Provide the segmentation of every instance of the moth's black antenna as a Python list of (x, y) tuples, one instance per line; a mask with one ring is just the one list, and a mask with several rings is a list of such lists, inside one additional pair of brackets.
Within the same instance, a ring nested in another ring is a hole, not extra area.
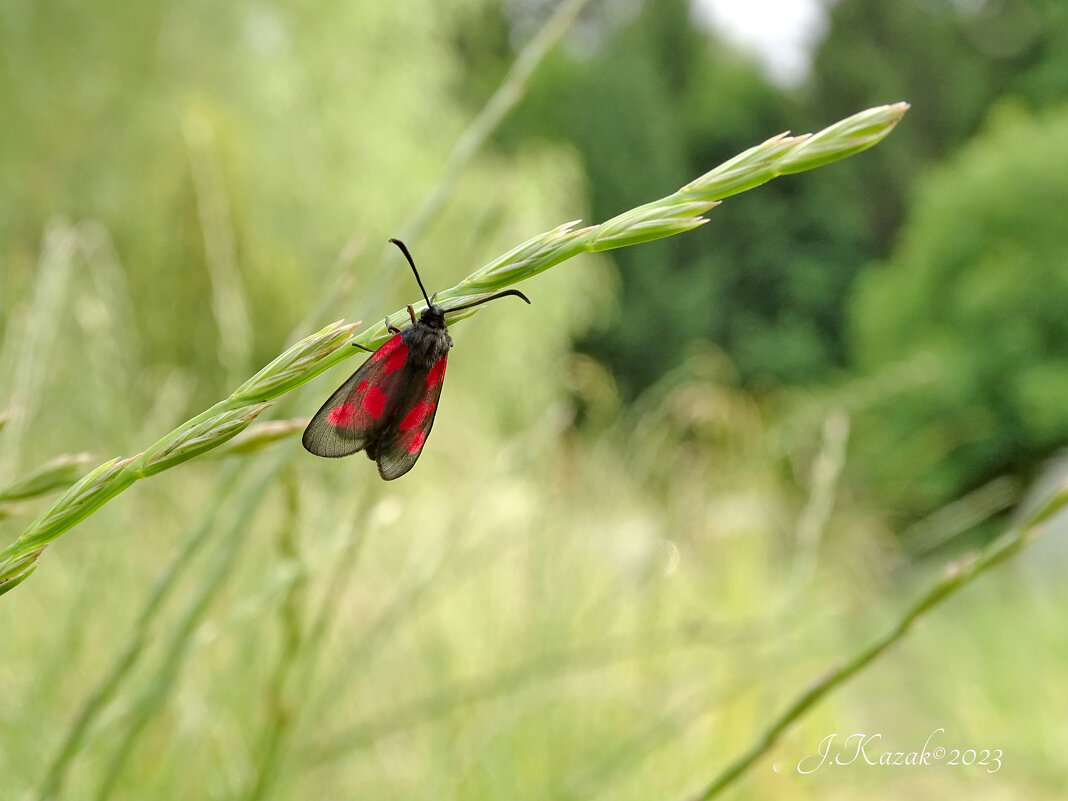
[(517, 290), (510, 289), (480, 300), (459, 306), (446, 309), (442, 311), (449, 313), (466, 309), (481, 305), (490, 301), (507, 296), (515, 296), (519, 297), (529, 305), (531, 302), (525, 294)]
[(389, 241), (397, 246), (403, 253), (410, 265), (412, 269), (424, 297), (429, 307), (431, 302), (424, 288), (417, 270), (413, 259), (404, 243), (398, 239), (390, 238)]

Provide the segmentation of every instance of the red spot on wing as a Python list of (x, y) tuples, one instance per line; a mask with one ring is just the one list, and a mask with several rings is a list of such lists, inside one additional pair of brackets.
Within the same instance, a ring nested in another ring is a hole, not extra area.
[(387, 375), (402, 367), (406, 360), (408, 353), (408, 346), (403, 344), (398, 347), (396, 345), (387, 357), (383, 366), (384, 372)]
[(408, 453), (413, 454), (418, 453), (422, 447), (426, 439), (426, 432), (422, 430), (417, 432), (408, 448)]
[(387, 397), (377, 385), (371, 385), (364, 396), (362, 402), (363, 409), (372, 417), (376, 419), (380, 418), (383, 412)]
[(388, 357), (401, 343), (402, 339), (401, 334), (396, 334), (379, 348), (371, 357), (371, 361), (380, 361)]
[(435, 403), (427, 401), (422, 401), (410, 410), (399, 426), (399, 430), (404, 431), (412, 429), (421, 424), (426, 417), (432, 412), (435, 407)]
[(356, 388), (356, 393), (362, 392), (368, 387), (369, 383), (366, 379), (360, 382)]
[(345, 403), (331, 409), (328, 415), (328, 422), (335, 427), (346, 427), (351, 425), (356, 410), (354, 405), (350, 403)]
[(442, 382), (445, 371), (447, 357), (442, 355), (434, 364), (427, 376), (426, 382), (428, 389), (432, 389)]

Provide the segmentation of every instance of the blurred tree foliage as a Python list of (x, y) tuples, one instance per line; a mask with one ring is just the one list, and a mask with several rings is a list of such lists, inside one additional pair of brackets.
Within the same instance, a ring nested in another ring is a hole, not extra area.
[[(1058, 0), (1024, 0), (971, 4), (909, 0), (843, 0), (829, 8), (828, 31), (815, 56), (811, 77), (799, 90), (788, 92), (768, 84), (751, 60), (695, 26), (686, 0), (595, 4), (569, 46), (538, 75), (531, 97), (501, 134), (513, 144), (530, 137), (566, 138), (581, 152), (589, 175), (590, 218), (599, 220), (666, 191), (779, 130), (813, 130), (866, 106), (907, 98), (914, 106), (906, 126), (876, 151), (813, 175), (790, 177), (729, 201), (700, 233), (613, 255), (620, 274), (619, 310), (613, 322), (579, 345), (610, 366), (626, 393), (634, 395), (672, 367), (693, 339), (709, 339), (729, 351), (747, 385), (757, 387), (824, 380), (849, 364), (845, 308), (854, 280), (872, 254), (888, 256), (918, 175), (976, 133), (991, 102), (1006, 93), (1021, 94), (1038, 106), (1063, 92), (1068, 71), (1066, 5)], [(473, 22), (465, 32), (469, 52), (506, 54), (509, 25), (493, 15)], [(475, 87), (508, 62), (483, 55), (470, 62)], [(513, 26), (540, 8), (540, 3), (512, 3)], [(470, 46), (470, 42), (496, 39), (497, 48)]]
[(885, 256), (892, 247), (915, 183), (924, 168), (955, 150), (979, 130), (992, 103), (1004, 94), (1022, 98), (1036, 108), (1061, 100), (1068, 89), (1068, 5), (1058, 0), (980, 0), (966, 3), (947, 0), (843, 0), (830, 7), (827, 34), (817, 50), (806, 91), (817, 126), (820, 119), (837, 119), (842, 111), (902, 98), (912, 104), (907, 123), (884, 145), (859, 160), (843, 161), (838, 178), (850, 204), (860, 206), (870, 238), (868, 246)]
[[(590, 219), (600, 220), (665, 193), (797, 120), (797, 107), (789, 97), (765, 81), (753, 63), (695, 26), (685, 0), (640, 4), (635, 13), (617, 4), (602, 5), (572, 49), (556, 58), (539, 77), (531, 97), (503, 135), (516, 140), (528, 136), (564, 137), (574, 143), (586, 162), (590, 188)], [(611, 367), (626, 394), (633, 395), (678, 364), (689, 342), (708, 339), (730, 349), (745, 380), (806, 380), (840, 358), (837, 344), (838, 310), (830, 296), (841, 296), (840, 273), (832, 265), (856, 263), (857, 252), (834, 256), (830, 251), (851, 250), (827, 230), (830, 224), (847, 230), (850, 214), (831, 222), (797, 202), (798, 181), (785, 181), (762, 188), (758, 198), (742, 197), (732, 201), (730, 217), (717, 213), (710, 224), (696, 234), (613, 254), (620, 271), (620, 306), (615, 321), (579, 344)]]
[[(748, 387), (823, 383), (859, 372), (878, 371), (921, 351), (938, 352), (943, 378), (892, 411), (895, 424), (881, 428), (874, 414), (854, 432), (857, 455), (885, 502), (908, 516), (920, 515), (1005, 470), (1025, 469), (1065, 438), (1059, 412), (1042, 409), (1044, 394), (1060, 381), (1044, 318), (1032, 319), (1023, 300), (982, 310), (971, 295), (1003, 273), (1016, 293), (1044, 292), (1035, 259), (1055, 252), (1060, 222), (1056, 204), (1034, 204), (1013, 165), (1020, 152), (995, 159), (997, 146), (1016, 148), (1026, 126), (999, 126), (969, 146), (999, 99), (1009, 97), (1034, 110), (1062, 99), (1068, 89), (1068, 5), (1060, 0), (1011, 0), (965, 3), (942, 0), (842, 0), (828, 7), (828, 26), (806, 83), (791, 91), (769, 85), (752, 62), (695, 25), (685, 0), (595, 4), (571, 42), (538, 76), (530, 98), (501, 135), (512, 146), (531, 137), (565, 138), (577, 148), (587, 166), (591, 209), (575, 212), (598, 221), (668, 190), (775, 132), (813, 130), (866, 106), (903, 99), (914, 105), (904, 126), (877, 149), (817, 173), (784, 178), (727, 202), (704, 228), (688, 236), (611, 255), (620, 270), (617, 317), (578, 345), (609, 366), (626, 394), (632, 397), (673, 367), (693, 340), (710, 340), (727, 350)], [(1037, 219), (1016, 229), (1020, 235), (996, 241), (1001, 224), (976, 232), (973, 219), (1001, 220), (1008, 197)], [(1047, 245), (1007, 266), (992, 267), (993, 254), (1024, 250), (1031, 226), (1046, 226)], [(468, 36), (496, 37), (504, 54), (508, 27), (498, 17), (473, 24)], [(953, 182), (966, 179), (976, 196), (954, 195), (973, 212), (928, 197), (934, 191), (949, 196)], [(865, 281), (852, 309), (849, 300), (874, 255), (891, 265)], [(1003, 312), (1027, 332), (993, 343)], [(914, 208), (917, 184), (948, 160), (949, 165), (937, 173)], [(1019, 387), (1010, 390), (994, 376), (1019, 368)], [(476, 72), (491, 74), (506, 62), (474, 61)], [(1046, 313), (1063, 307), (1063, 297), (1048, 295)], [(929, 481), (917, 481), (917, 458), (929, 468)], [(514, 3), (514, 19), (540, 4)], [(982, 193), (975, 190), (979, 171), (991, 180)], [(979, 151), (992, 162), (984, 173), (977, 162)], [(1017, 176), (1014, 192), (997, 184)], [(944, 298), (949, 317), (931, 307)]]
[(883, 146), (838, 166), (834, 190), (861, 212), (869, 253), (881, 254), (888, 262), (874, 273), (858, 262), (859, 284), (842, 335), (856, 356), (849, 366), (869, 374), (926, 354), (936, 378), (916, 391), (908, 391), (858, 419), (853, 433), (855, 464), (881, 502), (907, 520), (923, 515), (1003, 473), (1027, 473), (1068, 436), (1061, 410), (1065, 387), (1055, 348), (1066, 301), (1063, 279), (1056, 279), (1058, 253), (1068, 246), (1058, 210), (1065, 190), (1064, 127), (1057, 116), (1035, 119), (1009, 111), (986, 129), (991, 109), (1005, 102), (1034, 112), (1062, 102), (1068, 93), (1068, 5), (1058, 0), (1010, 0), (970, 3), (882, 0), (844, 0), (831, 8), (829, 33), (817, 52), (808, 91), (824, 116), (884, 99), (903, 97), (913, 104), (908, 120)]
[(856, 439), (862, 463), (876, 483), (879, 495), (907, 514), (918, 514), (1000, 474), (1025, 472), (1068, 439), (1068, 365), (1063, 348), (1068, 339), (1068, 272), (1064, 267), (1068, 244), (1062, 211), (1068, 207), (1068, 106), (1036, 117), (1014, 105), (1002, 108), (981, 134), (923, 181), (890, 262), (863, 275), (851, 310), (859, 367), (870, 372), (919, 355), (934, 360), (935, 379), (905, 392), (858, 421)]

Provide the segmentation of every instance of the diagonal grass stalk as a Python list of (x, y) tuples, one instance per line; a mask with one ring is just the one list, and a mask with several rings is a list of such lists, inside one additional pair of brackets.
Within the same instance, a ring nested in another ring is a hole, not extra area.
[[(546, 54), (564, 34), (589, 0), (568, 0), (556, 10), (536, 36), (525, 47), (484, 110), (472, 122), (454, 148), (444, 172), (430, 194), (404, 226), (408, 237), (416, 237), (451, 196), (465, 167), (474, 158), (504, 117), (524, 96), (529, 79)], [(214, 512), (195, 527), (185, 545), (162, 574), (139, 616), (129, 641), (100, 684), (86, 699), (49, 768), (39, 791), (38, 798), (56, 797), (75, 757), (84, 748), (88, 732), (120, 689), (147, 644), (151, 628), (163, 604), (211, 533)], [(328, 583), (328, 590), (305, 635), (310, 655), (302, 661), (298, 685), (306, 696), (322, 652), (319, 646), (334, 622), (338, 610), (334, 601), (340, 594), (361, 552), (365, 529), (358, 526), (358, 535), (349, 539)], [(73, 467), (80, 457), (53, 461), (8, 487), (10, 497), (30, 497), (50, 489), (69, 486), (79, 478)], [(245, 436), (235, 438), (213, 452), (219, 455), (246, 454), (302, 429), (307, 420), (284, 420), (254, 425)], [(364, 248), (362, 238), (354, 235), (340, 253), (331, 271), (334, 290), (323, 295), (324, 301), (310, 319), (316, 319), (325, 314), (325, 299), (350, 295), (350, 278), (346, 273)], [(216, 498), (227, 497), (248, 461), (228, 464), (216, 489)], [(284, 761), (284, 740), (280, 737), (265, 743), (264, 757), (280, 764)], [(0, 430), (10, 418), (10, 410), (0, 411)], [(257, 480), (260, 486), (270, 482), (272, 473), (260, 474)], [(305, 699), (294, 699), (294, 715), (298, 715)], [(252, 791), (254, 795), (269, 782), (257, 782)], [(189, 640), (190, 628), (186, 626), (185, 639)]]
[[(396, 236), (410, 245), (422, 235), (450, 200), (464, 172), (506, 117), (525, 97), (532, 77), (547, 56), (568, 31), (591, 0), (562, 0), (534, 36), (525, 44), (494, 93), (456, 141), (435, 184), (399, 227)], [(364, 291), (365, 302), (371, 305), (378, 303), (386, 285), (395, 280), (396, 271), (381, 270), (387, 264), (395, 264), (400, 254), (391, 246), (383, 246), (376, 279)]]
[(910, 605), (890, 629), (842, 663), (827, 670), (793, 701), (758, 737), (751, 747), (704, 787), (690, 797), (687, 801), (708, 801), (732, 785), (775, 745), (786, 730), (822, 700), (859, 673), (907, 633), (914, 623), (955, 593), (992, 568), (1010, 559), (1041, 535), (1045, 523), (1068, 506), (1068, 482), (1050, 494), (1028, 518), (986, 547), (948, 565), (940, 577), (915, 601)]
[[(577, 221), (564, 224), (531, 239), (475, 271), (457, 285), (437, 294), (437, 302), (447, 307), (473, 302), (538, 274), (582, 252), (596, 252), (652, 241), (696, 228), (708, 221), (704, 214), (730, 196), (762, 184), (778, 176), (812, 169), (865, 150), (888, 136), (909, 107), (903, 102), (861, 111), (813, 135), (778, 135), (722, 164), (668, 196), (623, 213), (599, 225), (576, 228)], [(28, 527), (16, 541), (0, 552), (0, 595), (13, 588), (31, 574), (44, 547), (136, 481), (208, 452), (240, 432), (267, 407), (267, 401), (293, 389), (357, 352), (343, 347), (357, 326), (338, 323), (330, 325), (291, 347), (224, 400), (179, 427), (137, 456), (105, 463), (88, 474)], [(354, 337), (354, 343), (369, 347), (384, 343), (388, 333), (385, 322)], [(408, 319), (407, 310), (399, 310), (388, 317), (388, 323), (398, 326)], [(459, 315), (457, 320), (477, 312), (474, 308)], [(424, 301), (412, 305), (418, 310), (426, 306)]]
[[(762, 184), (778, 176), (809, 170), (854, 154), (877, 144), (893, 130), (910, 106), (904, 102), (863, 110), (816, 133), (793, 136), (783, 133), (749, 149), (684, 186), (672, 194), (623, 213), (599, 225), (577, 228), (579, 220), (567, 223), (532, 238), (479, 269), (453, 287), (437, 293), (437, 303), (446, 307), (477, 301), (538, 274), (578, 254), (608, 250), (648, 242), (691, 230), (708, 221), (703, 215), (723, 199)], [(388, 332), (384, 323), (359, 334), (354, 341), (370, 348), (386, 341)], [(408, 319), (406, 309), (389, 315), (389, 324), (398, 326)], [(421, 300), (413, 305), (417, 312), (427, 305)], [(459, 319), (477, 312), (469, 311), (455, 317)], [(352, 354), (338, 354), (338, 360)]]
[(224, 512), (228, 516), (227, 523), (221, 527), (223, 535), (218, 538), (219, 546), (199, 584), (196, 592), (176, 626), (170, 630), (158, 668), (149, 685), (133, 704), (120, 745), (115, 752), (93, 797), (101, 801), (112, 797), (125, 769), (127, 762), (150, 723), (171, 692), (194, 642), (194, 634), (220, 590), (224, 587), (237, 563), (242, 548), (253, 531), (252, 523), (253, 513), (274, 480), (285, 466), (285, 453), (277, 452), (245, 482), (235, 502)]
[[(117, 695), (149, 643), (151, 632), (164, 604), (216, 529), (217, 510), (230, 495), (250, 463), (246, 460), (228, 462), (215, 486), (214, 501), (206, 505), (200, 519), (193, 527), (181, 549), (161, 574), (138, 616), (125, 646), (99, 683), (86, 698), (49, 767), (36, 796), (41, 801), (58, 797), (74, 759), (85, 747), (90, 730)], [(295, 427), (292, 421), (277, 421), (259, 426), (263, 430), (251, 432), (251, 436), (235, 438), (214, 452), (220, 454), (243, 454), (263, 447), (283, 435), (303, 427)], [(254, 508), (285, 462), (283, 456), (275, 455), (270, 468), (259, 472), (248, 481), (243, 491), (251, 500), (249, 508)], [(188, 647), (194, 625), (188, 624), (183, 627), (184, 637), (171, 642), (172, 651)], [(340, 273), (348, 261), (343, 255), (335, 265), (335, 272)], [(288, 364), (280, 356), (274, 363)], [(200, 613), (206, 609), (206, 604), (199, 604)]]
[(476, 117), (456, 142), (442, 171), (441, 177), (420, 204), (400, 227), (397, 237), (407, 242), (418, 237), (446, 204), (461, 174), (508, 114), (525, 95), (531, 78), (546, 56), (570, 28), (590, 0), (563, 0), (519, 54), (499, 86)]
[(336, 322), (297, 343), (243, 384), (230, 396), (172, 431), (140, 454), (124, 459), (114, 459), (92, 470), (35, 520), (16, 541), (0, 552), (0, 594), (7, 592), (31, 574), (44, 547), (138, 480), (154, 475), (210, 451), (239, 433), (270, 405), (268, 401), (302, 384), (327, 368), (326, 357), (346, 343), (357, 325)]
[(87, 696), (66, 734), (55, 756), (49, 765), (36, 796), (39, 801), (47, 801), (59, 797), (73, 760), (84, 747), (91, 727), (99, 717), (106, 706), (118, 695), (129, 674), (149, 644), (152, 626), (165, 602), (190, 563), (206, 544), (215, 528), (216, 510), (230, 494), (236, 484), (241, 468), (236, 461), (227, 466), (215, 487), (213, 502), (206, 505), (179, 552), (157, 580), (134, 624), (130, 637), (105, 674), (104, 678)]

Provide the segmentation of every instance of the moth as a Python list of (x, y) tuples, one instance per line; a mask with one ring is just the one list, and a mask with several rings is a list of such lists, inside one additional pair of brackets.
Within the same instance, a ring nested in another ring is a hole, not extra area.
[(387, 316), (386, 328), (394, 335), (377, 349), (330, 397), (309, 422), (302, 439), (304, 447), (314, 455), (332, 458), (346, 456), (362, 450), (377, 464), (379, 474), (385, 480), (393, 480), (407, 473), (417, 461), (433, 426), (445, 375), (448, 353), (453, 345), (445, 319), (447, 314), (472, 308), (512, 294), (530, 304), (530, 300), (519, 290), (506, 290), (474, 302), (446, 309), (435, 304), (436, 294), (428, 298), (412, 256), (400, 240), (390, 239), (401, 251), (410, 265), (427, 305), (417, 319), (413, 306), (406, 306), (412, 323), (403, 330), (391, 325)]

